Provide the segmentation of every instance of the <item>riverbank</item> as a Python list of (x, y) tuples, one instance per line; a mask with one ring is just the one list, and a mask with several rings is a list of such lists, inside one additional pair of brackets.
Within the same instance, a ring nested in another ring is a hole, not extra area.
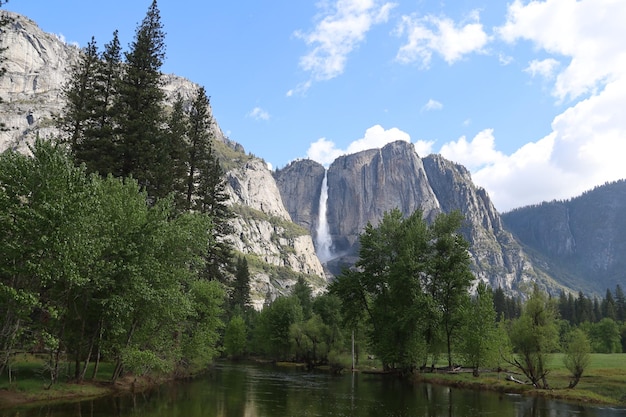
[(0, 409), (12, 408), (28, 404), (28, 405), (62, 403), (67, 403), (98, 398), (113, 395), (118, 395), (130, 393), (137, 393), (154, 388), (171, 380), (164, 378), (142, 377), (129, 376), (120, 379), (114, 383), (100, 380), (96, 381), (87, 381), (80, 383), (60, 382), (48, 388), (40, 381), (24, 381), (20, 384), (14, 384), (9, 387), (0, 388)]
[[(543, 390), (506, 380), (507, 372), (482, 372), (479, 377), (474, 377), (471, 372), (455, 372), (451, 373), (437, 372), (416, 374), (416, 381), (467, 389), (519, 394), (529, 396), (537, 396), (584, 404), (626, 406), (626, 354), (600, 355), (592, 355), (592, 364), (575, 389), (567, 389), (569, 378), (565, 369), (557, 365), (560, 361), (558, 356), (553, 359), (553, 369), (548, 378), (553, 389)], [(27, 404), (72, 402), (82, 400), (142, 391), (153, 388), (171, 380), (166, 378), (140, 377), (129, 376), (118, 380), (114, 385), (106, 380), (86, 381), (80, 384), (63, 382), (57, 384), (46, 390), (41, 378), (26, 378), (23, 371), (18, 381), (10, 386), (0, 383), (0, 408), (10, 408)], [(376, 367), (373, 360), (361, 364), (360, 372), (375, 372), (380, 369)], [(282, 366), (299, 366), (290, 363)], [(524, 379), (519, 375), (515, 375), (517, 379)]]

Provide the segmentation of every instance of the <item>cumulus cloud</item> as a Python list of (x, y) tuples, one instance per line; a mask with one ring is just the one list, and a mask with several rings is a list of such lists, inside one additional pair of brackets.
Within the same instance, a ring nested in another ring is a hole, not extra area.
[(270, 119), (270, 114), (266, 111), (259, 107), (254, 107), (247, 115), (247, 116), (256, 120), (261, 120), (266, 121)]
[[(337, 148), (335, 143), (324, 138), (320, 138), (316, 142), (312, 143), (307, 151), (307, 157), (327, 166), (338, 157), (342, 155), (351, 154), (365, 150), (375, 148), (380, 148), (388, 143), (399, 140), (410, 142), (410, 138), (409, 134), (397, 128), (393, 128), (386, 130), (381, 125), (376, 125), (366, 130), (364, 137), (351, 142), (346, 149)], [(420, 146), (424, 147), (427, 142), (423, 142)]]
[[(295, 32), (295, 36), (301, 39), (312, 49), (305, 55), (300, 58), (299, 64), (302, 69), (311, 73), (312, 80), (317, 81), (329, 80), (338, 76), (344, 72), (348, 55), (364, 41), (367, 33), (374, 25), (386, 22), (389, 17), (389, 13), (396, 5), (389, 2), (382, 3), (378, 0), (338, 0), (330, 6), (327, 2), (320, 3), (320, 7), (325, 7), (314, 29), (307, 33), (300, 31)], [(288, 96), (306, 91), (310, 86), (311, 82), (305, 82), (287, 93)]]
[(556, 55), (571, 57), (569, 65), (557, 75), (554, 94), (561, 99), (566, 97), (575, 98), (588, 93), (593, 93), (602, 83), (615, 78), (617, 72), (623, 74), (626, 66), (626, 52), (623, 41), (626, 30), (626, 9), (621, 1), (609, 0), (553, 0), (525, 2), (516, 0), (508, 7), (507, 22), (496, 30), (503, 40), (513, 43), (519, 40), (527, 40), (546, 52)]
[[(507, 42), (529, 41), (538, 52), (551, 54), (569, 64), (565, 65), (553, 58), (531, 61), (525, 71), (532, 76), (538, 75), (554, 81), (553, 93), (558, 101), (571, 100), (571, 106), (553, 119), (550, 132), (507, 156), (496, 151), (487, 131), (482, 132), (470, 142), (463, 138), (442, 147), (442, 152), (452, 159), (468, 165), (476, 183), (486, 188), (499, 211), (548, 200), (571, 198), (601, 183), (626, 178), (626, 164), (622, 163), (626, 150), (626, 48), (621, 40), (626, 36), (626, 8), (619, 2), (611, 0), (553, 0), (524, 2), (516, 0), (509, 6), (506, 23), (495, 31)], [(469, 154), (464, 160), (463, 153)]]
[(447, 143), (441, 147), (440, 152), (446, 158), (459, 163), (463, 165), (471, 171), (473, 171), (490, 164), (496, 164), (505, 160), (505, 155), (495, 149), (495, 140), (492, 129), (487, 129), (480, 132), (469, 142), (464, 135), (456, 141)]
[(429, 68), (433, 53), (439, 54), (449, 64), (456, 62), (468, 54), (476, 52), (481, 53), (490, 40), (479, 20), (479, 12), (472, 12), (466, 22), (456, 23), (451, 19), (446, 17), (438, 17), (431, 15), (420, 17), (416, 15), (404, 15), (395, 32), (400, 36), (408, 38), (406, 42), (398, 51), (396, 59), (403, 63), (419, 63), (422, 68)]
[(429, 99), (427, 103), (422, 107), (422, 111), (440, 110), (443, 108), (443, 104), (440, 102), (433, 99)]

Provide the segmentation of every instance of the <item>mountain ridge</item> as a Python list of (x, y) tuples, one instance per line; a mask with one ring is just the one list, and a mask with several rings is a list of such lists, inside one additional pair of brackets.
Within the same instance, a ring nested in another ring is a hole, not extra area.
[[(472, 245), (471, 254), (475, 276), (495, 287), (500, 286), (513, 294), (518, 294), (534, 282), (554, 293), (566, 288), (573, 290), (584, 287), (596, 292), (593, 286), (581, 285), (587, 277), (567, 268), (560, 256), (572, 256), (584, 247), (584, 238), (580, 237), (579, 229), (587, 227), (560, 220), (548, 226), (555, 228), (552, 234), (542, 234), (543, 245), (529, 241), (523, 230), (508, 225), (514, 214), (498, 214), (485, 190), (475, 185), (467, 169), (438, 155), (418, 156), (412, 144), (400, 141), (382, 147), (339, 157), (326, 169), (319, 163), (306, 159), (294, 161), (273, 173), (262, 159), (246, 154), (243, 146), (226, 137), (214, 118), (211, 129), (216, 140), (216, 151), (225, 168), (229, 203), (236, 214), (232, 241), (237, 251), (251, 258), (253, 300), (258, 309), (266, 301), (289, 292), (298, 274), (305, 275), (317, 293), (325, 289), (328, 272), (339, 273), (343, 267), (352, 265), (358, 254), (358, 238), (366, 223), (378, 221), (384, 212), (398, 207), (405, 215), (420, 208), (428, 220), (440, 213), (458, 209), (469, 219), (462, 232)], [(0, 150), (12, 149), (27, 153), (27, 147), (37, 136), (52, 137), (58, 134), (53, 120), (64, 108), (61, 88), (67, 76), (69, 66), (79, 57), (80, 49), (42, 31), (27, 17), (5, 12), (14, 18), (3, 35), (7, 72), (0, 80), (0, 93), (4, 99), (0, 106), (7, 130), (0, 132)], [(321, 188), (326, 176), (328, 187), (326, 218), (336, 257), (323, 266), (316, 254), (314, 239), (318, 238)], [(172, 74), (163, 74), (163, 86), (169, 104), (178, 94), (191, 99), (199, 85)], [(612, 268), (620, 263), (607, 261), (621, 256), (614, 249), (596, 244), (600, 251), (590, 262)], [(571, 214), (571, 209), (556, 205), (552, 210), (560, 213), (556, 218)], [(548, 228), (547, 220), (536, 220), (534, 228)], [(618, 213), (615, 209), (609, 217), (618, 222)], [(621, 209), (622, 203), (607, 202)]]

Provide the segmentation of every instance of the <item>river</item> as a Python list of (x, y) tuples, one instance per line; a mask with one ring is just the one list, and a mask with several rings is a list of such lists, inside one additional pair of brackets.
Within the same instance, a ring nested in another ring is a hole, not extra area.
[(358, 373), (335, 376), (322, 372), (308, 372), (296, 369), (286, 369), (268, 365), (260, 365), (219, 363), (210, 374), (190, 382), (168, 384), (150, 392), (136, 395), (115, 396), (69, 404), (23, 407), (0, 411), (0, 417), (102, 417), (107, 416), (162, 417), (265, 417), (307, 416), (402, 417), (438, 416), (551, 417), (607, 417), (626, 416), (626, 409), (583, 406), (552, 400), (459, 389), (420, 383), (409, 383), (393, 377)]

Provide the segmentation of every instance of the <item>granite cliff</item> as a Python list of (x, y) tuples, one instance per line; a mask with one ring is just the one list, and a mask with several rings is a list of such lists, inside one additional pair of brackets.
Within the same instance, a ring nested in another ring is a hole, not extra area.
[[(358, 251), (358, 236), (368, 222), (375, 224), (381, 219), (384, 212), (398, 207), (405, 215), (421, 208), (426, 219), (431, 221), (438, 213), (460, 210), (468, 220), (462, 232), (470, 242), (474, 273), (478, 278), (512, 292), (523, 289), (529, 281), (538, 281), (540, 285), (553, 291), (560, 287), (545, 274), (535, 269), (521, 247), (503, 225), (485, 190), (475, 186), (466, 168), (435, 155), (420, 158), (411, 143), (399, 141), (387, 145), (381, 149), (368, 150), (336, 159), (327, 170), (328, 199), (325, 206), (329, 233), (332, 239), (333, 258), (325, 264), (333, 274), (355, 262)], [(325, 173), (323, 166), (307, 159), (293, 162), (283, 169), (275, 172), (274, 176), (292, 218), (295, 222), (309, 229), (312, 235), (318, 237), (321, 187)]]
[(619, 283), (623, 288), (626, 281), (626, 260), (623, 255), (626, 251), (626, 184), (626, 179), (598, 187), (585, 193), (578, 197), (563, 201), (553, 201), (517, 209), (502, 215), (503, 222), (523, 245), (535, 264), (549, 274), (573, 289), (604, 296), (607, 288), (613, 290)]
[[(315, 254), (313, 242), (306, 230), (294, 224), (284, 206), (270, 171), (262, 160), (246, 155), (242, 146), (226, 138), (214, 119), (211, 129), (216, 142), (216, 150), (226, 171), (228, 192), (233, 209), (237, 215), (233, 222), (234, 232), (230, 239), (237, 251), (251, 257), (250, 267), (252, 278), (252, 298), (256, 307), (260, 308), (265, 300), (288, 292), (300, 273), (305, 275), (316, 293), (325, 288), (326, 280), (322, 266)], [(60, 114), (64, 106), (62, 91), (71, 64), (77, 60), (81, 52), (79, 48), (65, 43), (55, 35), (45, 33), (29, 18), (5, 11), (13, 20), (2, 35), (1, 46), (7, 48), (4, 53), (7, 72), (0, 80), (0, 95), (4, 100), (0, 105), (0, 119), (8, 128), (0, 133), (0, 153), (8, 148), (27, 153), (29, 145), (38, 135), (43, 138), (52, 138), (59, 134), (54, 123), (54, 116)], [(186, 98), (194, 97), (198, 85), (180, 76), (163, 74), (163, 87), (167, 97), (165, 105), (171, 105), (178, 94)]]

